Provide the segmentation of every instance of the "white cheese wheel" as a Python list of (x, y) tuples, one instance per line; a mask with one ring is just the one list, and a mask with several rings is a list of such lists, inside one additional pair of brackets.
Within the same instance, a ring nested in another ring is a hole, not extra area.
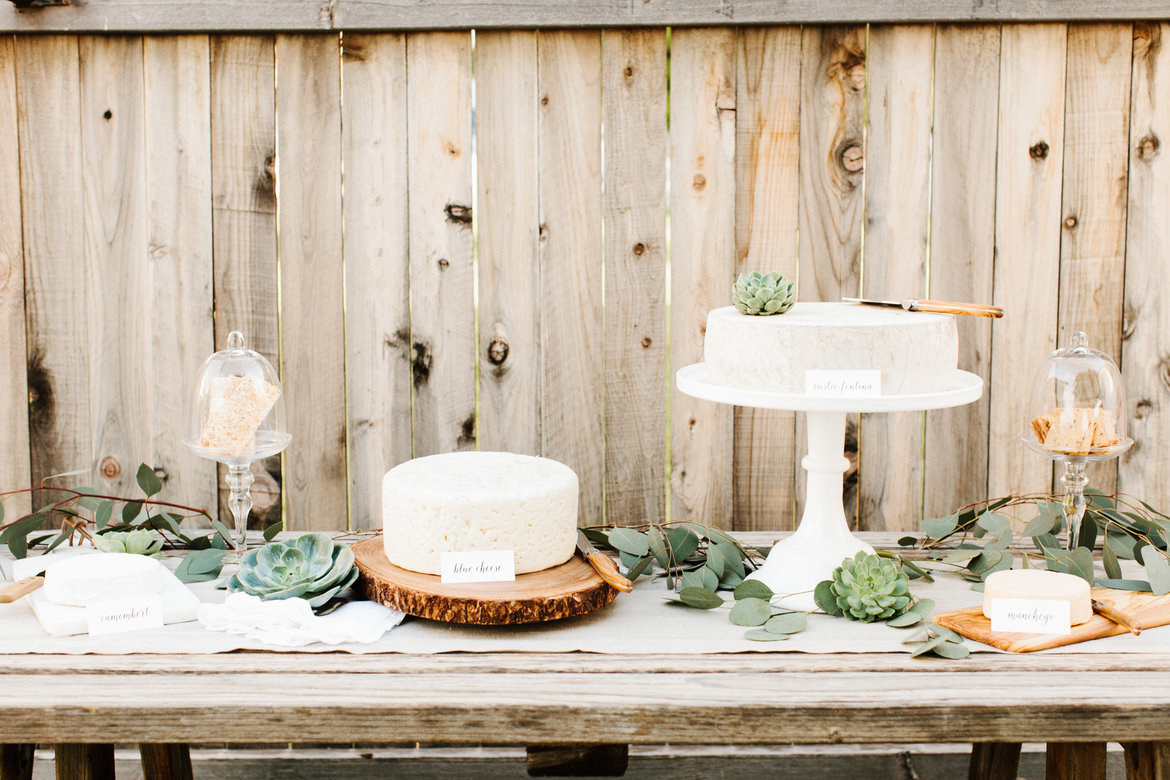
[(158, 560), (145, 556), (121, 553), (101, 553), (72, 558), (51, 564), (45, 569), (44, 595), (51, 602), (67, 606), (84, 606), (106, 599), (160, 594), (163, 587), (164, 566)]
[(1089, 583), (1076, 575), (1036, 569), (996, 571), (985, 580), (983, 607), (983, 614), (990, 619), (992, 599), (999, 598), (1038, 600), (1056, 600), (1067, 601), (1070, 605), (1071, 624), (1075, 626), (1086, 622), (1092, 617), (1092, 610)]
[(806, 370), (880, 370), (882, 395), (942, 392), (950, 389), (957, 366), (957, 332), (953, 316), (845, 303), (797, 303), (785, 314), (765, 316), (742, 315), (732, 306), (709, 311), (705, 332), (704, 359), (711, 381), (740, 389), (804, 395)]
[(391, 564), (420, 573), (439, 574), (442, 552), (513, 550), (517, 575), (562, 564), (572, 556), (575, 548), (578, 499), (578, 478), (571, 468), (551, 459), (500, 452), (458, 452), (418, 458), (401, 464), (385, 474), (383, 485), (384, 548)]

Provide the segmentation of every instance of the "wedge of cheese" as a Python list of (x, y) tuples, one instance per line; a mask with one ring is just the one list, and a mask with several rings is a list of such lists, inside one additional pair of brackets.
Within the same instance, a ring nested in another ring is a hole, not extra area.
[(1036, 569), (998, 571), (990, 575), (985, 582), (983, 605), (983, 614), (990, 619), (992, 600), (998, 598), (1037, 600), (1056, 600), (1067, 601), (1070, 606), (1071, 625), (1075, 626), (1088, 621), (1092, 616), (1092, 610), (1089, 584), (1082, 578), (1069, 574)]

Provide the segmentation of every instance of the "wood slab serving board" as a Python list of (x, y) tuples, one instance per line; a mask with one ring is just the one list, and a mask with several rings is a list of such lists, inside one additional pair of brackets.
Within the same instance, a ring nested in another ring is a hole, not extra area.
[(576, 555), (563, 565), (537, 572), (518, 575), (514, 582), (443, 584), (439, 576), (418, 573), (392, 565), (385, 556), (382, 535), (355, 544), (352, 548), (359, 571), (358, 587), (367, 598), (411, 615), (444, 622), (486, 625), (503, 625), (548, 621), (591, 613), (611, 603), (619, 592), (602, 580), (588, 563)]
[[(1095, 613), (1089, 621), (1073, 628), (1069, 635), (1059, 635), (1004, 632), (992, 632), (990, 619), (983, 615), (981, 605), (934, 615), (934, 622), (972, 639), (994, 647), (1012, 652), (1031, 652), (1059, 647), (1100, 638), (1128, 633), (1129, 629)], [(1158, 596), (1148, 593), (1125, 591), (1106, 588), (1093, 588), (1090, 598), (1102, 604), (1139, 630), (1170, 624), (1170, 595)]]

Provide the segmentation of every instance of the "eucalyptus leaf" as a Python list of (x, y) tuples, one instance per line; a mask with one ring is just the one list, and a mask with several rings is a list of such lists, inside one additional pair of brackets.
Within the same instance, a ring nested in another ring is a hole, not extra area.
[(689, 606), (701, 609), (711, 609), (719, 607), (724, 604), (724, 600), (716, 592), (702, 588), (691, 587), (680, 590), (678, 595), (681, 601), (685, 604)]
[(769, 600), (775, 595), (771, 588), (759, 580), (746, 580), (734, 589), (734, 597), (738, 600), (749, 598), (756, 598), (765, 600)]
[(930, 637), (929, 633), (924, 629), (913, 634), (901, 642), (904, 645), (916, 644), (928, 640)]
[(124, 525), (131, 525), (142, 512), (143, 504), (137, 501), (131, 501), (125, 503), (122, 509), (121, 516), (121, 523)]
[(924, 618), (928, 617), (935, 608), (935, 601), (928, 598), (921, 598), (909, 608), (909, 611), (916, 613)]
[(222, 568), (225, 551), (213, 549), (190, 552), (184, 558), (183, 563), (187, 564), (187, 569), (190, 574), (197, 575), (212, 573), (217, 573)]
[(1147, 545), (1142, 551), (1142, 560), (1152, 591), (1157, 597), (1170, 592), (1170, 562), (1163, 553)]
[(928, 518), (923, 520), (921, 524), (922, 531), (929, 537), (935, 539), (941, 539), (956, 530), (959, 518), (958, 514), (953, 514), (940, 518)]
[(73, 532), (73, 528), (68, 528), (57, 535), (55, 539), (49, 544), (44, 553), (50, 552), (60, 545), (72, 536)]
[(1056, 517), (1049, 514), (1041, 513), (1028, 522), (1025, 526), (1022, 532), (1023, 536), (1033, 537), (1051, 533), (1057, 521)]
[(1105, 545), (1111, 548), (1118, 559), (1135, 560), (1135, 545), (1138, 539), (1125, 533), (1112, 533), (1105, 536)]
[(712, 571), (717, 578), (721, 578), (727, 569), (726, 563), (722, 555), (716, 555), (708, 554), (705, 563), (705, 567)]
[(162, 491), (162, 483), (153, 468), (142, 462), (139, 467), (136, 477), (137, 483), (146, 495), (148, 499)]
[(745, 638), (755, 641), (781, 641), (789, 639), (789, 635), (785, 633), (774, 633), (762, 628), (756, 628), (745, 632)]
[(1114, 509), (1116, 505), (1113, 499), (1095, 488), (1085, 488), (1083, 492), (1089, 505), (1096, 509)]
[(966, 565), (977, 556), (981, 554), (982, 550), (974, 549), (969, 549), (965, 550), (956, 550), (943, 553), (939, 555), (938, 560), (954, 564), (961, 564)]
[(1152, 585), (1147, 581), (1142, 580), (1126, 579), (1109, 578), (1098, 580), (1096, 584), (1099, 586), (1114, 589), (1147, 592), (1152, 592)]
[(911, 536), (906, 536), (899, 538), (898, 543), (900, 546), (907, 547), (916, 545), (918, 541), (917, 537)]
[(664, 532), (675, 562), (680, 563), (696, 552), (700, 543), (700, 537), (691, 528), (681, 527), (667, 528)]
[(947, 641), (945, 637), (937, 636), (919, 645), (911, 651), (911, 657), (918, 657), (933, 651), (938, 646), (943, 644)]
[(647, 569), (655, 558), (652, 556), (648, 556), (643, 558), (631, 569), (626, 573), (625, 577), (632, 582), (638, 579)]
[[(1092, 586), (1095, 580), (1093, 557), (1091, 549), (1079, 547), (1074, 550), (1068, 552), (1066, 565), (1068, 573), (1078, 576), (1085, 580)], [(1170, 581), (1166, 589), (1170, 592)], [(1170, 576), (1170, 567), (1166, 573)]]
[[(225, 551), (207, 549), (189, 553), (180, 563), (173, 573), (181, 582), (188, 583), (202, 582), (216, 579), (222, 567), (222, 558)], [(207, 566), (207, 561), (193, 558), (195, 556), (201, 556), (207, 553), (216, 553), (220, 560), (218, 566), (212, 565), (205, 571), (195, 572), (191, 570), (192, 564), (198, 562), (202, 568)]]
[(745, 571), (743, 562), (739, 548), (733, 542), (727, 541), (716, 541), (709, 542), (708, 549), (708, 560), (714, 556), (721, 556), (727, 569), (736, 573), (741, 577), (745, 575)]
[(113, 502), (108, 500), (101, 503), (98, 507), (95, 513), (95, 525), (98, 530), (104, 529), (111, 517), (113, 509)]
[(221, 521), (213, 519), (212, 521), (212, 525), (215, 530), (224, 540), (230, 544), (232, 541), (232, 533)]
[(750, 627), (763, 625), (771, 616), (771, 606), (768, 601), (756, 598), (747, 598), (736, 603), (729, 615), (730, 621), (737, 625)]
[(888, 625), (895, 628), (906, 628), (914, 626), (922, 622), (923, 617), (917, 613), (912, 611), (908, 611), (884, 622)]
[(1102, 561), (1105, 572), (1108, 578), (1115, 579), (1121, 579), (1123, 576), (1119, 561), (1114, 551), (1110, 545), (1107, 543), (1102, 546)]
[(744, 578), (734, 571), (726, 571), (719, 582), (720, 586), (725, 588), (734, 589), (744, 582)]
[(633, 569), (642, 559), (640, 556), (623, 551), (619, 551), (619, 557), (623, 565), (627, 569)]
[(990, 570), (1001, 562), (1003, 554), (1000, 550), (994, 549), (986, 549), (969, 563), (967, 567), (970, 571), (976, 574), (982, 574)]
[(931, 652), (944, 658), (957, 660), (968, 656), (970, 652), (966, 645), (952, 642), (944, 642), (932, 647)]
[(264, 540), (268, 542), (272, 541), (283, 529), (283, 521), (278, 521), (271, 524), (266, 528), (264, 530), (262, 535)]
[(619, 527), (610, 531), (608, 535), (609, 544), (618, 550), (640, 558), (649, 551), (649, 544), (646, 535), (632, 529)]
[(963, 640), (962, 636), (956, 632), (950, 629), (933, 622), (927, 623), (927, 630), (935, 636), (940, 636), (950, 641), (959, 642)]
[(1090, 551), (1094, 549), (1098, 531), (1096, 522), (1090, 514), (1086, 513), (1082, 520), (1077, 539), (1076, 547), (1088, 549)]
[(823, 580), (815, 587), (814, 594), (814, 600), (817, 606), (828, 615), (838, 616), (842, 614), (842, 610), (838, 605), (831, 589), (832, 584), (832, 580)]
[(609, 542), (607, 533), (601, 530), (593, 528), (583, 528), (582, 531), (587, 538), (596, 545), (599, 544), (608, 547), (612, 547)]
[(798, 633), (804, 630), (807, 626), (807, 617), (805, 613), (801, 612), (793, 612), (773, 616), (768, 619), (764, 625), (765, 630), (772, 633), (783, 634), (789, 634)]

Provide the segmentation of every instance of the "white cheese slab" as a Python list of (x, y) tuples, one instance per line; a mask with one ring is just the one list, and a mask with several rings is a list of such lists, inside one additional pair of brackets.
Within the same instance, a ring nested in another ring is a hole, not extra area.
[[(87, 608), (81, 607), (65, 606), (51, 602), (45, 597), (44, 590), (40, 589), (25, 597), (45, 631), (53, 636), (67, 636), (88, 633)], [(196, 612), (200, 601), (192, 591), (179, 581), (172, 572), (164, 567), (162, 591), (160, 595), (162, 604), (163, 622), (167, 624), (188, 622), (196, 619)]]

